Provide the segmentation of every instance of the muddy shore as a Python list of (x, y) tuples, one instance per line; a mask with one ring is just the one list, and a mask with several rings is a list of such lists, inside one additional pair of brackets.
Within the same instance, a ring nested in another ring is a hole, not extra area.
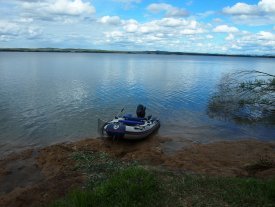
[(63, 143), (42, 148), (29, 149), (17, 154), (12, 154), (1, 160), (0, 161), (0, 206), (11, 206), (15, 207), (24, 206), (41, 206), (55, 199), (63, 196), (71, 189), (77, 187), (81, 187), (85, 179), (85, 175), (76, 170), (74, 161), (71, 157), (73, 152), (82, 150), (86, 150), (106, 152), (122, 160), (136, 160), (143, 164), (180, 172), (203, 174), (214, 176), (233, 176), (244, 177), (248, 176), (257, 177), (264, 179), (275, 176), (275, 166), (271, 165), (267, 167), (261, 166), (257, 168), (253, 167), (262, 163), (275, 163), (275, 142), (262, 142), (253, 140), (218, 142), (207, 144), (201, 144), (189, 143), (183, 148), (173, 153), (166, 153), (166, 144), (172, 139), (155, 136), (143, 141), (135, 142), (118, 141), (95, 139), (88, 139), (72, 143)]

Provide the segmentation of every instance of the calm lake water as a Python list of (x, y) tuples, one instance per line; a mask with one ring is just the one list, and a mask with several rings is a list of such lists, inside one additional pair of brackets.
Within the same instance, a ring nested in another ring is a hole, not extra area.
[(175, 148), (180, 146), (180, 142), (188, 140), (204, 143), (219, 140), (254, 138), (264, 140), (275, 140), (275, 126), (237, 124), (231, 121), (213, 119), (208, 117), (206, 112), (208, 100), (216, 89), (216, 85), (223, 74), (238, 70), (258, 70), (274, 74), (275, 59), (261, 58), (227, 57), (195, 56), (155, 55), (98, 54), (78, 53), (79, 54), (61, 53), (12, 53), (0, 52), (0, 154), (32, 146), (43, 146), (59, 142), (79, 140), (88, 137), (97, 137), (97, 117), (107, 120), (114, 117), (124, 106), (127, 112), (135, 112), (136, 105), (140, 103), (147, 107), (147, 113), (160, 118), (162, 124), (158, 135), (173, 137), (175, 143), (170, 145)]

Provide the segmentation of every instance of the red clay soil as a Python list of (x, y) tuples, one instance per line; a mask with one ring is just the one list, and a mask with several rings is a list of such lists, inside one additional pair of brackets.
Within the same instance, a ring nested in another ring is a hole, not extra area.
[[(31, 149), (18, 154), (11, 155), (0, 161), (0, 206), (10, 207), (33, 206), (42, 206), (57, 198), (64, 196), (70, 189), (82, 186), (86, 176), (75, 170), (75, 162), (70, 158), (74, 151), (84, 150), (103, 151), (124, 160), (137, 160), (144, 164), (158, 166), (172, 170), (202, 174), (222, 176), (252, 176), (266, 178), (275, 176), (275, 144), (252, 140), (244, 141), (219, 142), (208, 144), (191, 144), (173, 154), (164, 153), (163, 147), (170, 139), (157, 137), (153, 137), (140, 142), (116, 142), (108, 140), (90, 139), (68, 144), (60, 144), (38, 149)], [(258, 168), (254, 169), (250, 167), (267, 160), (267, 161), (274, 164), (266, 168)]]

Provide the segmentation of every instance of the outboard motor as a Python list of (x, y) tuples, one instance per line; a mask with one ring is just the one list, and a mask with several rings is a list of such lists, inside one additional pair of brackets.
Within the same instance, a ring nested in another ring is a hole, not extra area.
[(145, 115), (146, 111), (145, 113), (146, 107), (140, 104), (137, 106), (136, 114), (138, 118), (144, 118), (145, 116)]

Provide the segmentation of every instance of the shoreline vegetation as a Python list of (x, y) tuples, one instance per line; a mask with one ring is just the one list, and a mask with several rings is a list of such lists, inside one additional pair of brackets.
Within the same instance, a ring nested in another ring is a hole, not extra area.
[(34, 148), (18, 153), (14, 153), (0, 160), (0, 206), (11, 207), (38, 206), (59, 207), (68, 206), (74, 207), (95, 206), (185, 206), (226, 206), (230, 207), (249, 206), (275, 206), (275, 142), (263, 142), (253, 139), (237, 141), (223, 141), (206, 144), (191, 143), (180, 150), (170, 153), (165, 152), (165, 145), (173, 140), (168, 137), (153, 136), (145, 140), (137, 142), (104, 140), (92, 138), (70, 143), (62, 143), (40, 148)]
[(205, 53), (185, 52), (179, 52), (159, 51), (128, 51), (110, 50), (90, 49), (86, 49), (66, 48), (0, 48), (0, 52), (50, 52), (71, 53), (108, 53), (129, 54), (149, 54), (170, 55), (188, 55), (209, 56), (218, 56), (239, 57), (252, 57), (271, 58), (275, 58), (275, 55), (268, 54), (266, 55), (260, 55), (240, 54), (229, 54), (209, 53)]
[(207, 114), (212, 118), (216, 118), (232, 120), (238, 123), (248, 123), (246, 124), (260, 123), (270, 125), (275, 125), (275, 106), (274, 102), (275, 98), (275, 74), (271, 74), (260, 71), (254, 70), (240, 70), (235, 72), (231, 73), (224, 74), (221, 79), (214, 94), (211, 97), (209, 101), (208, 106)]

